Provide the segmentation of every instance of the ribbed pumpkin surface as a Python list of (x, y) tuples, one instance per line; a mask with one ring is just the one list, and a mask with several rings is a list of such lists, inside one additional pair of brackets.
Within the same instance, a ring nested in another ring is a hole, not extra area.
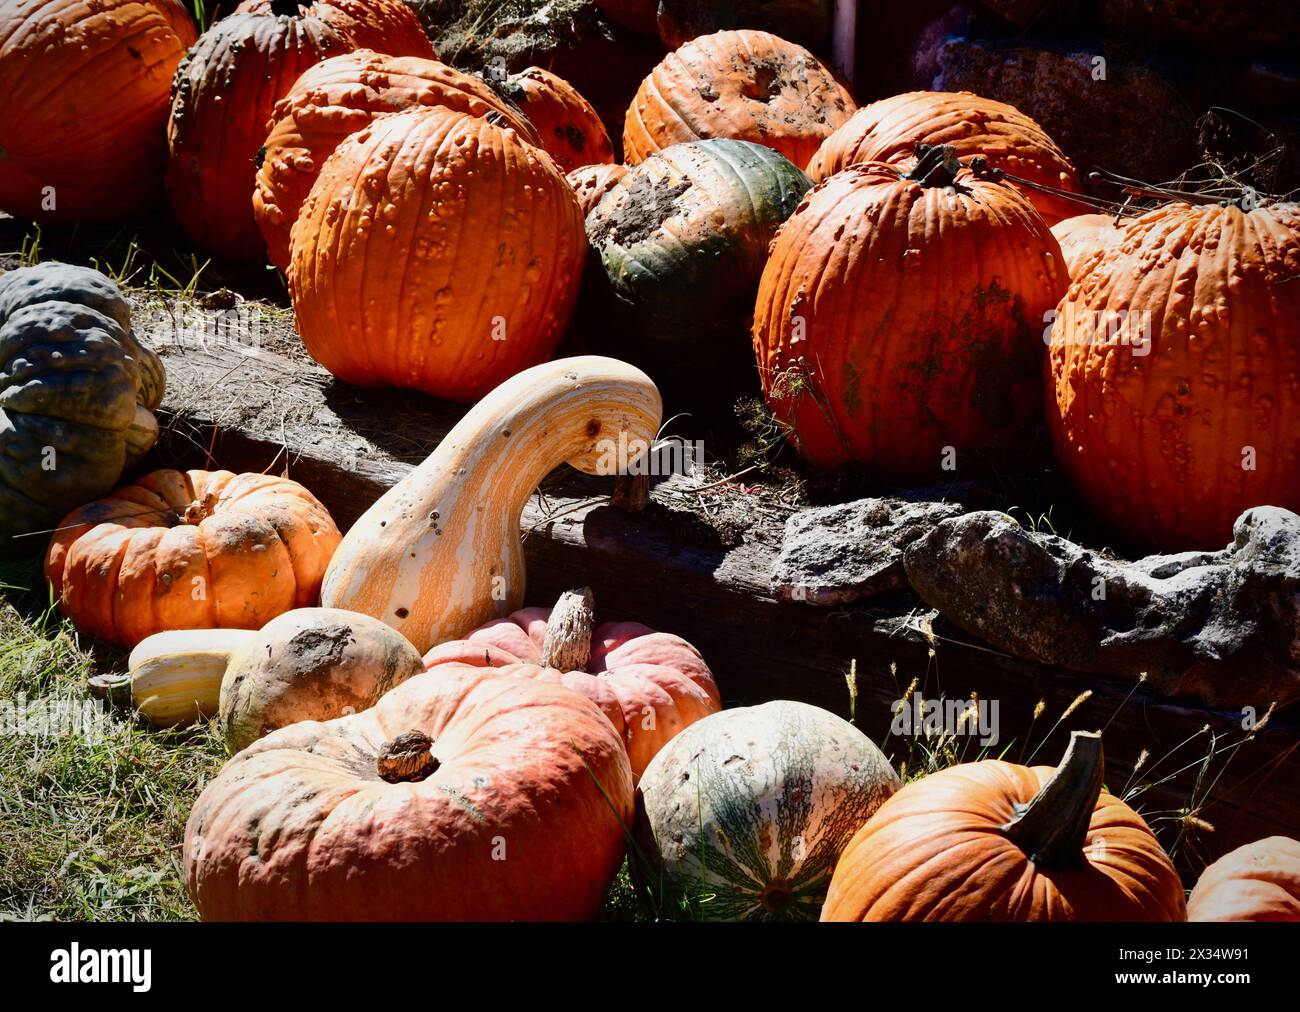
[(540, 140), (530, 122), (483, 81), (432, 59), (392, 56), (363, 50), (329, 58), (306, 71), (285, 97), (276, 103), (253, 196), (253, 209), (272, 263), (286, 271), (289, 263), (289, 233), (325, 161), (345, 138), (365, 127), (376, 116), (418, 107), (441, 105), (510, 126), (532, 143)]
[[(323, 0), (315, 5), (321, 15), (332, 24), (344, 30), (356, 48), (429, 59), (437, 59), (432, 43), (412, 9), (400, 0)], [(263, 6), (271, 6), (270, 0), (262, 0)]]
[(619, 182), (629, 171), (627, 166), (620, 164), (594, 164), (584, 166), (571, 170), (566, 177), (577, 195), (585, 218), (595, 207), (603, 196)]
[(1278, 836), (1257, 841), (1239, 848), (1220, 858), (1204, 870), (1188, 900), (1188, 920), (1196, 921), (1300, 922), (1300, 841)]
[[(902, 164), (911, 160), (919, 144), (953, 146), (961, 159), (983, 154), (993, 166), (1036, 183), (1076, 192), (1080, 185), (1073, 164), (1034, 120), (1010, 105), (965, 92), (909, 92), (872, 103), (857, 111), (852, 118), (826, 139), (808, 165), (809, 176), (817, 183), (851, 164), (873, 161)], [(1080, 213), (1085, 206), (1025, 186), (1025, 193), (1049, 224)]]
[(633, 165), (668, 145), (706, 138), (731, 138), (751, 141), (775, 148), (801, 169), (816, 152), (822, 141), (849, 118), (856, 107), (851, 96), (834, 78), (830, 71), (805, 49), (763, 31), (736, 30), (699, 37), (669, 55), (643, 80), (626, 115), (623, 140), (624, 160)]
[(726, 138), (675, 145), (647, 158), (612, 187), (586, 219), (588, 239), (599, 257), (615, 295), (636, 310), (636, 319), (648, 339), (657, 343), (684, 343), (706, 335), (711, 328), (730, 322), (744, 325), (771, 240), (811, 185), (803, 173), (782, 155), (760, 144)]
[(171, 79), (185, 51), (198, 37), (193, 24), (175, 0), (8, 0), (0, 10), (0, 207), (18, 216), (43, 221), (105, 220), (139, 213), (156, 202), (165, 161), (165, 127)]
[(847, 169), (815, 188), (778, 234), (762, 276), (754, 316), (754, 345), (765, 397), (778, 419), (791, 427), (794, 443), (807, 460), (822, 468), (857, 460), (883, 476), (937, 480), (951, 474), (944, 448), (953, 447), (958, 468), (970, 462), (970, 455), (1001, 448), (1041, 411), (1044, 314), (1056, 305), (1067, 284), (1056, 241), (1027, 199), (1009, 185), (978, 180), (961, 170), (956, 187), (928, 186), (902, 178), (895, 167), (872, 163)]
[(289, 281), (300, 332), (310, 354), (339, 378), (359, 384), (414, 387), (453, 400), (472, 401), (514, 373), (548, 358), (572, 310), (581, 280), (586, 244), (577, 196), (551, 160), (513, 132), (448, 108), (434, 107), (382, 117), (340, 145), (322, 171), (292, 232)]
[(590, 103), (566, 80), (540, 67), (531, 67), (508, 78), (502, 90), (526, 114), (538, 131), (541, 145), (552, 157), (564, 173), (593, 163), (612, 163), (614, 159), (612, 144), (603, 123)]
[(1247, 214), (1234, 207), (1170, 204), (1127, 223), (1123, 240), (1103, 256), (1091, 259), (1072, 284), (1051, 331), (1049, 418), (1058, 455), (1081, 495), (1100, 515), (1138, 543), (1177, 549), (1213, 549), (1230, 541), (1234, 519), (1248, 507), (1265, 504), (1300, 510), (1300, 205), (1272, 203)]
[(1052, 226), (1052, 231), (1061, 248), (1063, 258), (1070, 276), (1074, 277), (1094, 255), (1100, 254), (1118, 244), (1123, 238), (1123, 218), (1117, 226), (1114, 216), (1105, 214), (1084, 214), (1065, 219)]

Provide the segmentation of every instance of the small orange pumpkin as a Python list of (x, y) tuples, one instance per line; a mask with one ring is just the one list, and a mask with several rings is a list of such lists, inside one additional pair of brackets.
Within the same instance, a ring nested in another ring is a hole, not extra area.
[(1300, 841), (1283, 837), (1271, 837), (1241, 847), (1225, 855), (1205, 869), (1193, 890), (1188, 901), (1188, 919), (1192, 921), (1235, 921), (1300, 922)]
[(590, 103), (566, 80), (542, 68), (530, 67), (506, 79), (503, 91), (529, 118), (538, 131), (541, 145), (565, 173), (582, 166), (597, 163), (612, 163), (614, 159), (612, 144), (603, 123)]

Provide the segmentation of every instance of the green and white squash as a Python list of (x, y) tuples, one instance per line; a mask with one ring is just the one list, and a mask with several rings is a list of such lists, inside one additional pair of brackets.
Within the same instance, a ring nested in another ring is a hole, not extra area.
[(696, 722), (672, 739), (651, 761), (639, 783), (635, 834), (638, 853), (632, 867), (639, 883), (665, 911), (685, 906), (691, 914), (708, 920), (817, 920), (840, 853), (856, 831), (901, 786), (897, 775), (879, 749), (857, 728), (826, 710), (799, 702), (777, 701), (753, 707), (725, 710)]

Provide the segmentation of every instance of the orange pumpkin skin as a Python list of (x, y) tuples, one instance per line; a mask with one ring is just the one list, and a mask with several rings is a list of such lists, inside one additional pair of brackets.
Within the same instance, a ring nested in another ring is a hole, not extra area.
[(424, 656), (426, 670), (437, 674), (447, 663), (490, 667), (500, 674), (562, 684), (589, 698), (601, 709), (626, 745), (634, 779), (638, 779), (654, 755), (682, 729), (721, 708), (719, 692), (710, 671), (697, 649), (678, 636), (655, 631), (637, 622), (609, 622), (596, 627), (591, 636), (592, 652), (585, 670), (563, 672), (542, 663), (542, 649), (552, 608), (528, 608), (486, 623), (461, 640), (440, 644)]
[[(307, 720), (278, 730), (239, 752), (201, 794), (191, 813), (185, 833), (184, 862), (189, 894), (205, 920), (577, 920), (594, 918), (624, 855), (624, 831), (633, 810), (633, 785), (625, 751), (611, 725), (589, 700), (561, 686), (492, 676), (481, 669), (447, 664), (436, 677), (420, 674), (389, 692), (367, 711), (322, 723)], [(376, 756), (384, 743), (412, 729), (428, 734), (438, 766), (424, 781), (389, 783), (375, 774)]]
[(584, 219), (593, 210), (605, 193), (609, 192), (630, 170), (625, 164), (595, 164), (576, 168), (567, 173), (567, 178), (578, 197)]
[[(808, 165), (807, 173), (817, 183), (850, 165), (873, 161), (895, 164), (909, 163), (918, 145), (951, 145), (961, 159), (983, 154), (993, 167), (1037, 183), (1073, 192), (1081, 190), (1074, 165), (1036, 121), (1010, 105), (965, 92), (909, 92), (878, 101), (859, 109), (848, 121), (825, 140)], [(1080, 213), (1084, 205), (1027, 186), (1023, 191), (1050, 225)]]
[(766, 32), (741, 29), (701, 36), (667, 56), (642, 82), (626, 114), (623, 139), (624, 160), (631, 166), (671, 144), (718, 137), (746, 140), (772, 147), (803, 169), (824, 139), (850, 118), (856, 107), (850, 94), (818, 60), (804, 48)]
[(997, 829), (1017, 815), (1013, 806), (1028, 804), (1056, 771), (1051, 767), (1027, 767), (993, 760), (955, 766), (907, 785), (879, 808), (850, 841), (836, 866), (822, 914), (822, 921), (1185, 921), (1184, 891), (1174, 868), (1141, 817), (1123, 802), (1102, 790), (1091, 813), (1081, 866), (1041, 870)]
[(428, 59), (438, 59), (432, 43), (412, 9), (400, 0), (319, 0), (316, 6), (329, 21), (342, 29), (356, 48)]
[(943, 479), (946, 447), (954, 448), (959, 468), (970, 454), (1006, 450), (1041, 411), (1044, 314), (1056, 306), (1067, 285), (1057, 243), (1029, 201), (1008, 184), (981, 181), (962, 169), (955, 189), (903, 180), (895, 167), (872, 163), (847, 168), (813, 189), (777, 234), (760, 281), (753, 323), (754, 346), (765, 398), (804, 458), (823, 469), (854, 461), (881, 475), (905, 479)]
[(614, 153), (608, 133), (594, 108), (569, 82), (544, 69), (535, 66), (508, 77), (502, 90), (522, 110), (537, 129), (541, 145), (564, 173), (585, 165), (614, 162)]
[(1135, 543), (1170, 549), (1213, 549), (1230, 542), (1234, 520), (1248, 507), (1265, 504), (1300, 510), (1300, 285), (1300, 204), (1270, 204), (1248, 214), (1234, 207), (1167, 205), (1126, 223), (1122, 242), (1088, 263), (1071, 284), (1050, 333), (1048, 418), (1058, 458), (1084, 500)]
[(177, 65), (197, 36), (193, 22), (175, 0), (11, 0), (0, 6), (0, 94), (5, 96), (0, 142), (0, 207), (17, 216), (44, 222), (112, 219), (140, 213), (156, 203), (165, 161), (165, 129), (169, 88)]
[(499, 97), (487, 83), (432, 59), (392, 56), (363, 49), (324, 60), (306, 71), (283, 99), (276, 103), (253, 193), (253, 210), (272, 264), (284, 271), (289, 267), (289, 233), (324, 163), (341, 142), (380, 115), (423, 106), (441, 105), (481, 117), (491, 116), (533, 143), (539, 139), (527, 118)]
[(1241, 847), (1224, 856), (1205, 869), (1189, 897), (1188, 920), (1195, 921), (1300, 922), (1300, 842), (1284, 837), (1271, 837)]
[(338, 378), (357, 384), (413, 387), (451, 400), (473, 401), (515, 373), (550, 357), (572, 310), (584, 266), (586, 240), (578, 198), (549, 157), (511, 131), (447, 108), (434, 107), (384, 116), (344, 142), (325, 165), (291, 233), (289, 283), (300, 332), (309, 353)]
[(59, 525), (47, 551), (44, 570), (62, 611), (84, 632), (128, 649), (153, 633), (174, 629), (235, 628), (257, 629), (284, 611), (316, 604), (324, 572), (342, 536), (324, 507), (300, 484), (272, 475), (160, 470), (70, 513)]
[(1052, 231), (1061, 248), (1062, 255), (1071, 279), (1078, 274), (1092, 257), (1112, 248), (1123, 239), (1123, 222), (1117, 225), (1113, 216), (1102, 214), (1084, 214), (1064, 219), (1052, 226)]

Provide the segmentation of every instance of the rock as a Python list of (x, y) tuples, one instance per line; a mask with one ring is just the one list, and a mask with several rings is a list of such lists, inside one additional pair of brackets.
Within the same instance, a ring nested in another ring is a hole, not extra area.
[(1282, 706), (1300, 697), (1300, 516), (1276, 507), (1257, 507), (1243, 513), (1234, 524), (1234, 542), (1221, 551), (1147, 557), (1127, 564), (1060, 538), (1023, 529), (1002, 512), (981, 511), (946, 520), (904, 550), (905, 574), (916, 593), (953, 623), (1007, 653), (1044, 664), (1135, 681), (1145, 672), (1147, 687), (1164, 696), (1193, 698), (1216, 708), (1255, 707), (1259, 717), (1273, 701)]
[(1248, 4), (1238, 0), (1100, 0), (1101, 15), (1107, 26), (1116, 31), (1137, 37), (1192, 44), (1210, 49), (1252, 52), (1263, 49), (1293, 49), (1300, 34), (1300, 7), (1292, 0), (1252, 0)]
[(772, 587), (781, 599), (825, 606), (836, 605), (908, 587), (903, 567), (903, 549), (912, 541), (930, 532), (941, 521), (961, 515), (965, 509), (956, 503), (906, 500), (891, 498), (870, 498), (840, 505), (803, 510), (787, 519), (784, 540), (772, 574)]

